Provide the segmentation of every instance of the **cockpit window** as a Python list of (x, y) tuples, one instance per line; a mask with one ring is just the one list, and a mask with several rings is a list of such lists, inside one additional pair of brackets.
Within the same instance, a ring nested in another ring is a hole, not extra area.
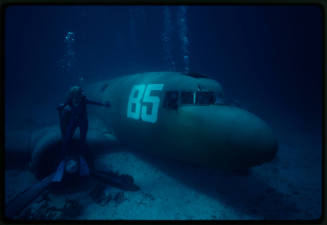
[(194, 104), (194, 92), (188, 91), (184, 91), (186, 92), (181, 92), (181, 104)]
[(204, 105), (215, 104), (215, 101), (216, 97), (214, 92), (207, 92), (203, 91), (200, 91), (196, 92), (196, 104)]
[(223, 93), (221, 92), (222, 93), (218, 93), (215, 98), (215, 104), (218, 105), (227, 105), (225, 98)]
[(178, 107), (178, 91), (167, 91), (165, 97), (163, 106), (166, 108), (175, 109), (179, 108)]

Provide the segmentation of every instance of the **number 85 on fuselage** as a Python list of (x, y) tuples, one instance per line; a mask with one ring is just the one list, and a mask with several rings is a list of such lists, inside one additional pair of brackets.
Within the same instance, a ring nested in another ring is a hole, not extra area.
[[(164, 88), (164, 84), (150, 84), (146, 85), (144, 84), (140, 84), (138, 85), (134, 85), (131, 91), (129, 98), (127, 112), (127, 117), (132, 118), (137, 120), (141, 119), (146, 122), (154, 123), (157, 122), (158, 114), (158, 110), (160, 102), (160, 98), (157, 96), (151, 96), (151, 92), (154, 91), (160, 91)], [(152, 104), (152, 108), (150, 113), (149, 114), (147, 113), (148, 109), (148, 106), (144, 104), (142, 106), (142, 103), (148, 103)]]

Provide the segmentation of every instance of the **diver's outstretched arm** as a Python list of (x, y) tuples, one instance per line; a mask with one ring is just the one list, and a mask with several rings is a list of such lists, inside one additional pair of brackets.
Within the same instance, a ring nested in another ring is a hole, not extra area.
[(111, 107), (111, 104), (109, 102), (103, 103), (97, 102), (92, 100), (86, 99), (86, 103), (88, 104), (99, 105), (97, 106)]

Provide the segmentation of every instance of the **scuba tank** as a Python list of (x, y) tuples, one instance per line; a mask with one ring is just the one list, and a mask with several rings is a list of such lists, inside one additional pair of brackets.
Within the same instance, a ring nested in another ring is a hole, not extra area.
[(70, 120), (72, 112), (70, 106), (67, 105), (67, 106), (60, 105), (57, 107), (59, 116), (60, 126), (62, 137), (64, 137), (64, 136), (69, 119)]

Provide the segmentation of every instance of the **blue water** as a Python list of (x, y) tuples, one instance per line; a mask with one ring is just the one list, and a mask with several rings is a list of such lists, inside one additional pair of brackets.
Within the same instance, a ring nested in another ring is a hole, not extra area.
[[(273, 129), (280, 143), (280, 158), (285, 160), (285, 166), (292, 165), (296, 168), (302, 168), (302, 162), (312, 165), (303, 176), (294, 176), (293, 172), (285, 176), (291, 179), (309, 180), (306, 195), (312, 195), (314, 200), (302, 200), (302, 204), (314, 210), (309, 216), (303, 210), (293, 214), (289, 213), (289, 219), (299, 218), (312, 219), (319, 218), (321, 198), (322, 108), (322, 54), (322, 10), (317, 6), (247, 6), (11, 6), (7, 8), (5, 18), (5, 125), (7, 131), (23, 126), (42, 126), (57, 123), (56, 105), (63, 101), (69, 87), (75, 84), (84, 86), (95, 81), (135, 73), (157, 71), (175, 71), (203, 73), (220, 82), (227, 97), (239, 101), (242, 107), (254, 113), (267, 122)], [(296, 188), (301, 189), (302, 181), (295, 181)], [(247, 208), (247, 201), (242, 199), (242, 207)], [(287, 211), (282, 218), (288, 218)], [(225, 191), (229, 188), (221, 187)], [(234, 216), (229, 219), (239, 218)]]

